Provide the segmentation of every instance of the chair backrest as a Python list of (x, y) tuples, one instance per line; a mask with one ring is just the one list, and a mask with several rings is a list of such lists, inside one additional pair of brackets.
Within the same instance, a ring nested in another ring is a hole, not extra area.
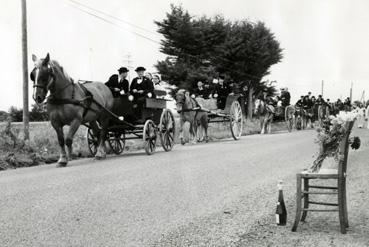
[(350, 146), (349, 139), (354, 123), (354, 121), (349, 121), (351, 122), (347, 122), (345, 126), (346, 130), (345, 136), (343, 138), (340, 143), (339, 148), (339, 160), (338, 173), (339, 177), (341, 177), (345, 176), (347, 168), (347, 164), (349, 148)]

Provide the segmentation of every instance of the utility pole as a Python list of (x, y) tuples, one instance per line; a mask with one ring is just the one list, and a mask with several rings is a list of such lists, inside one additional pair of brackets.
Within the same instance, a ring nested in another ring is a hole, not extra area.
[(324, 80), (322, 80), (321, 85), (321, 94), (323, 98), (324, 88)]
[(29, 140), (29, 115), (28, 84), (28, 62), (27, 35), (27, 15), (26, 0), (21, 0), (22, 18), (22, 51), (23, 82), (23, 120), (24, 134), (24, 138), (25, 140)]
[(350, 102), (352, 105), (352, 98), (353, 86), (353, 82), (351, 82), (350, 93)]

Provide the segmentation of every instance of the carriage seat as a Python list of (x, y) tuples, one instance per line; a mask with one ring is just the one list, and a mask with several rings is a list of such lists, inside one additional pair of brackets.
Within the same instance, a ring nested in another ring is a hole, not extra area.
[(213, 99), (205, 99), (201, 97), (196, 97), (198, 98), (195, 98), (197, 102), (200, 106), (202, 108), (204, 108), (210, 110), (217, 110), (217, 99), (211, 98)]
[(167, 92), (165, 90), (156, 88), (154, 90), (154, 94), (158, 97), (163, 97), (167, 95)]

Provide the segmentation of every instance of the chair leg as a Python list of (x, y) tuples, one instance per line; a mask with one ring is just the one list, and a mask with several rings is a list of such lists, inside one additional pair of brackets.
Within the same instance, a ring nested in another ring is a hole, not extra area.
[[(308, 208), (309, 206), (309, 194), (304, 194), (304, 208)], [(309, 190), (309, 179), (307, 178), (302, 179), (304, 180), (304, 190), (307, 191)], [(303, 211), (302, 214), (301, 221), (305, 221), (307, 215), (307, 211)]]
[(348, 228), (349, 227), (348, 218), (347, 201), (346, 183), (346, 179), (344, 179), (343, 186), (343, 198), (344, 214), (344, 219), (346, 228)]
[(301, 187), (301, 181), (302, 179), (300, 174), (297, 174), (296, 176), (297, 180), (296, 187), (297, 185), (296, 198), (296, 212), (294, 224), (292, 228), (292, 231), (295, 232), (298, 226), (299, 222), (301, 218), (301, 211), (302, 213), (301, 204), (301, 198), (302, 200), (301, 192), (302, 194)]
[(342, 182), (342, 178), (339, 178), (338, 181), (338, 203), (339, 215), (340, 229), (342, 234), (346, 234), (346, 228), (344, 212), (345, 211), (344, 206), (343, 191), (343, 187), (344, 187)]

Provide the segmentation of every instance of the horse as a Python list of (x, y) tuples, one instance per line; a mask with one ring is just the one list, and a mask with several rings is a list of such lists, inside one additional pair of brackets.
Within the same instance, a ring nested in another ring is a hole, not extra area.
[(274, 106), (268, 105), (263, 101), (264, 100), (258, 99), (256, 101), (255, 99), (254, 114), (259, 116), (260, 122), (261, 131), (260, 134), (265, 134), (265, 132), (269, 133), (270, 135), (271, 131), (271, 124), (273, 121), (274, 115), (275, 115), (273, 107)]
[(180, 115), (180, 125), (179, 130), (180, 134), (181, 144), (184, 145), (185, 143), (183, 136), (183, 126), (185, 122), (190, 122), (190, 128), (189, 132), (194, 138), (194, 142), (196, 142), (197, 136), (197, 128), (200, 127), (204, 130), (205, 136), (205, 141), (208, 142), (208, 114), (205, 112), (200, 110), (195, 100), (191, 98), (189, 92), (181, 88), (176, 94), (176, 103), (177, 111)]
[[(60, 157), (58, 161), (57, 167), (65, 167), (71, 158), (73, 153), (72, 146), (74, 136), (81, 124), (88, 123), (98, 138), (99, 145), (95, 157), (97, 159), (101, 159), (106, 157), (105, 142), (110, 117), (109, 112), (113, 106), (114, 100), (110, 89), (101, 82), (91, 82), (83, 84), (78, 83), (74, 83), (73, 79), (67, 74), (57, 61), (51, 59), (48, 52), (44, 59), (39, 59), (33, 54), (32, 59), (35, 64), (35, 66), (30, 76), (33, 83), (33, 98), (37, 104), (42, 104), (47, 98), (47, 110), (51, 124), (56, 132), (60, 149)], [(69, 130), (65, 139), (64, 138), (63, 127), (66, 125), (70, 126)], [(50, 93), (48, 97), (45, 96)], [(66, 144), (67, 152), (65, 149)]]

